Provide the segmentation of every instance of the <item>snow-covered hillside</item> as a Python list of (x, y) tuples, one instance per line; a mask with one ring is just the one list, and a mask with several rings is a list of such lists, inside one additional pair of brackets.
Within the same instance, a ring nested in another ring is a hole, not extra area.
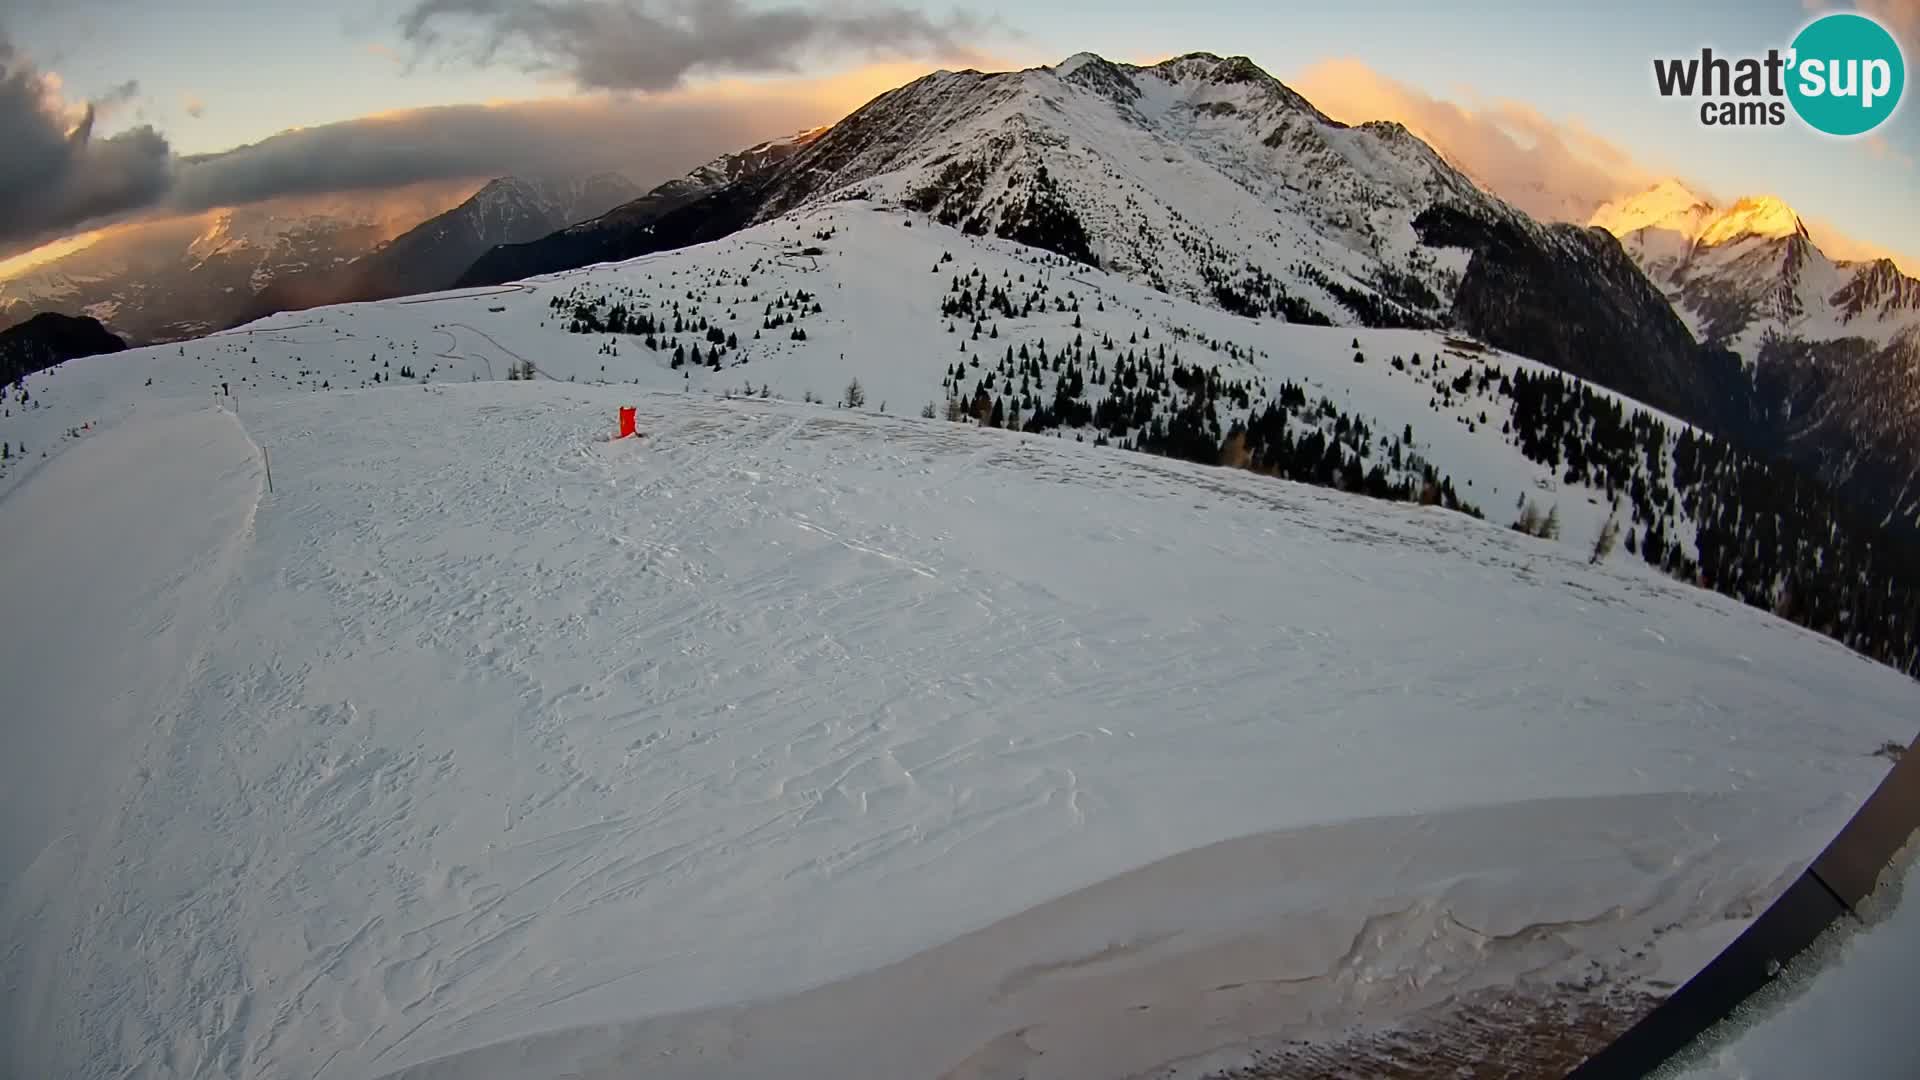
[[(197, 341), (82, 359), (30, 377), (0, 415), (0, 603), (1, 677), (15, 706), (0, 791), (0, 1044), (21, 1076), (368, 1077), (440, 1060), (426, 1075), (896, 1075), (963, 1065), (978, 1075), (1113, 1075), (1179, 1060), (1219, 1067), (1299, 1043), (1388, 1028), (1445, 1034), (1448, 1011), (1516, 981), (1555, 1009), (1665, 991), (1764, 905), (1885, 772), (1877, 747), (1909, 736), (1920, 686), (1811, 633), (1663, 576), (1624, 552), (1588, 565), (1608, 503), (1597, 463), (1535, 464), (1504, 426), (1542, 367), (1436, 331), (1330, 329), (1245, 319), (1035, 250), (858, 201), (814, 208), (706, 246), (509, 286), (291, 314)], [(1249, 465), (1314, 470), (1380, 499), (1095, 444), (1224, 437), (1241, 422)], [(1558, 544), (1505, 528), (1524, 500), (1559, 510)], [(1445, 489), (1492, 520), (1393, 498)], [(948, 421), (985, 403), (1032, 434)], [(620, 405), (639, 406), (643, 440), (608, 442)], [(1664, 483), (1675, 448), (1662, 442), (1632, 475)], [(1692, 526), (1677, 507), (1661, 526), (1683, 542)], [(858, 379), (864, 407), (830, 406)]]
[[(1920, 687), (1819, 638), (1626, 563), (1603, 568), (1472, 518), (1076, 443), (863, 411), (563, 384), (451, 384), (243, 397), (239, 417), (201, 400), (145, 400), (66, 448), (0, 504), (6, 619), (0, 649), (12, 710), (0, 900), (6, 1064), (17, 1076), (365, 1076), (560, 1029), (617, 1024), (448, 1063), (446, 1075), (686, 1074), (897, 1075), (971, 1062), (982, 1075), (1111, 1075), (1270, 1039), (1406, 1021), (1495, 983), (1550, 996), (1669, 987), (1758, 909), (1879, 779), (1878, 744), (1905, 734)], [(606, 441), (622, 404), (639, 406), (645, 440)], [(952, 942), (903, 976), (878, 970)]]

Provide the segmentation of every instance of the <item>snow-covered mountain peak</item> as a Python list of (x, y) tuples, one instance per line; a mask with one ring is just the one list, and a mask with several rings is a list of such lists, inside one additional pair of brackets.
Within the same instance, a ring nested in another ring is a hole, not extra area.
[(482, 186), (472, 198), (485, 202), (531, 194), (532, 186), (528, 181), (516, 176), (509, 175), (494, 178)]
[(1751, 411), (1760, 442), (1790, 447), (1793, 457), (1828, 483), (1891, 520), (1920, 520), (1920, 400), (1912, 373), (1920, 368), (1920, 283), (1888, 260), (1837, 262), (1821, 250), (1794, 209), (1775, 195), (1748, 196), (1718, 208), (1675, 181), (1600, 208), (1591, 223), (1612, 232), (1702, 343), (1733, 352), (1755, 375)]
[(1723, 209), (1676, 179), (1668, 178), (1635, 195), (1603, 204), (1589, 219), (1589, 225), (1602, 228), (1623, 240), (1645, 229), (1676, 233), (1691, 244), (1712, 247), (1751, 238), (1769, 240), (1808, 236), (1806, 228), (1793, 208), (1777, 197), (1769, 195), (1745, 196)]
[(1601, 207), (1591, 223), (1615, 234), (1650, 279), (1661, 288), (1700, 339), (1727, 346), (1753, 362), (1769, 338), (1809, 336), (1816, 341), (1857, 335), (1885, 345), (1911, 324), (1920, 302), (1920, 285), (1889, 263), (1836, 263), (1818, 248), (1796, 210), (1775, 195), (1749, 195), (1721, 208), (1671, 179), (1637, 195)]
[(1174, 87), (1184, 88), (1186, 97), (1218, 112), (1230, 104), (1258, 111), (1263, 105), (1305, 114), (1317, 124), (1337, 128), (1343, 126), (1324, 115), (1305, 98), (1243, 56), (1221, 57), (1211, 53), (1200, 52), (1186, 54), (1137, 71)]
[(1920, 321), (1911, 317), (1920, 310), (1920, 281), (1905, 274), (1891, 259), (1881, 258), (1869, 261), (1839, 263), (1839, 268), (1851, 275), (1844, 287), (1832, 297), (1832, 303), (1850, 319), (1864, 315), (1903, 319), (1912, 330), (1920, 330)]
[(1703, 221), (1716, 211), (1712, 201), (1697, 194), (1677, 179), (1668, 178), (1637, 194), (1603, 204), (1590, 218), (1589, 226), (1602, 228), (1621, 239), (1644, 228), (1656, 228), (1679, 233), (1690, 241), (1696, 236)]
[(1303, 321), (1379, 321), (1428, 326), (1443, 317), (1468, 256), (1464, 251), (1428, 248), (1412, 220), (1437, 205), (1530, 231), (1535, 226), (1483, 191), (1398, 125), (1339, 125), (1246, 58), (1193, 52), (1145, 67), (1082, 53), (1057, 65), (1010, 72), (937, 72), (877, 97), (756, 184), (749, 221), (763, 221), (802, 208), (858, 197), (898, 205), (976, 234), (988, 232), (1135, 276), (1168, 291)]
[(1696, 345), (1668, 304), (1609, 239), (1574, 226), (1543, 226), (1485, 190), (1400, 124), (1336, 122), (1246, 58), (1190, 53), (1144, 67), (1084, 53), (1054, 66), (1002, 72), (934, 72), (875, 98), (785, 159), (724, 162), (736, 179), (719, 186), (697, 171), (605, 216), (534, 243), (489, 252), (460, 279), (463, 286), (485, 286), (706, 243), (761, 224), (848, 203), (925, 218), (971, 237), (995, 236), (1122, 276), (1164, 295), (1197, 301), (1243, 318), (1341, 326), (1454, 328), (1584, 374), (1598, 370), (1594, 356), (1632, 355), (1631, 371), (1607, 368), (1620, 389), (1674, 404), (1704, 390), (1687, 356)]
[(504, 176), (490, 180), (472, 196), (470, 201), (475, 210), (493, 210), (515, 204), (525, 204), (537, 201), (538, 196), (530, 182), (515, 176)]
[(1201, 78), (1224, 83), (1278, 84), (1277, 80), (1244, 56), (1223, 57), (1210, 52), (1198, 51), (1181, 55), (1153, 65), (1150, 70), (1170, 78)]
[(1739, 199), (1733, 206), (1712, 215), (1702, 226), (1696, 240), (1703, 246), (1713, 246), (1753, 237), (1763, 239), (1808, 238), (1807, 230), (1794, 210), (1783, 201), (1773, 196), (1752, 196)]
[(1053, 67), (1055, 74), (1062, 78), (1066, 78), (1081, 68), (1091, 63), (1105, 63), (1104, 59), (1096, 54), (1084, 51), (1074, 54)]

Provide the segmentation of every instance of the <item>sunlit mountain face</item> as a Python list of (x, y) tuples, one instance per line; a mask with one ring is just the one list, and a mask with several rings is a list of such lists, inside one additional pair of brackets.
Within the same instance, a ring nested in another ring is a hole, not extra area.
[(40, 310), (92, 315), (134, 343), (174, 340), (224, 328), (247, 309), (254, 296), (283, 278), (344, 265), (471, 195), (483, 181), (415, 185), (391, 190), (283, 199), (108, 228), (16, 258), (12, 274), (0, 281), (0, 323), (15, 323)]

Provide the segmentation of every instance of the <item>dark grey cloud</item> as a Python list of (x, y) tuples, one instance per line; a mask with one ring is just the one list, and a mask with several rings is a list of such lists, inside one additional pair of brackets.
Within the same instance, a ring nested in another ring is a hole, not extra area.
[[(171, 156), (167, 141), (149, 125), (104, 138), (93, 136), (98, 106), (89, 103), (75, 118), (47, 88), (43, 76), (0, 31), (0, 146), (6, 149), (0, 156), (0, 251), (24, 247), (90, 221), (139, 209), (155, 202), (169, 187)], [(128, 83), (103, 99), (109, 107), (130, 100), (138, 86)]]
[(620, 170), (644, 182), (667, 179), (714, 157), (770, 137), (821, 122), (817, 103), (771, 98), (755, 101), (648, 100), (639, 102), (594, 98), (572, 101), (433, 107), (291, 131), (222, 153), (180, 158), (164, 207), (180, 213), (282, 197), (389, 188), (419, 182), (505, 175), (548, 175), (559, 169), (575, 174)]
[(140, 82), (135, 79), (130, 79), (111, 88), (92, 103), (103, 112), (131, 103), (140, 94)]
[[(85, 227), (143, 216), (175, 215), (282, 198), (384, 190), (423, 182), (618, 171), (646, 185), (676, 176), (723, 153), (834, 118), (819, 100), (771, 94), (761, 98), (705, 100), (678, 96), (637, 101), (595, 97), (575, 100), (426, 108), (289, 131), (221, 153), (180, 157), (169, 153), (166, 141), (148, 127), (104, 140), (88, 138), (88, 118), (70, 136), (47, 124), (45, 117), (7, 106), (14, 83), (0, 80), (0, 145), (22, 151), (0, 155), (0, 258)], [(35, 123), (19, 124), (22, 115), (34, 115)]]
[[(643, 183), (665, 180), (725, 152), (835, 119), (845, 108), (831, 90), (770, 86), (761, 94), (589, 94), (572, 100), (426, 108), (294, 130), (216, 154), (178, 157), (160, 132), (145, 125), (107, 137), (95, 135), (96, 121), (139, 96), (141, 85), (129, 80), (81, 108), (62, 103), (41, 73), (0, 30), (0, 258), (90, 226), (286, 198), (510, 175), (620, 171)], [(975, 23), (962, 17), (940, 22), (900, 8), (819, 13), (789, 9), (749, 9), (731, 0), (660, 0), (656, 3), (571, 0), (530, 4), (496, 0), (415, 0), (405, 25), (415, 41), (447, 46), (448, 19), (481, 30), (476, 59), (512, 48), (575, 73), (584, 86), (658, 90), (672, 87), (690, 70), (777, 71), (811, 50), (965, 52), (958, 36)], [(197, 118), (203, 106), (189, 98), (185, 114)]]
[(919, 11), (897, 6), (812, 10), (795, 6), (751, 7), (739, 0), (416, 0), (398, 21), (401, 33), (421, 54), (464, 59), (483, 65), (508, 62), (530, 72), (564, 74), (585, 89), (652, 91), (673, 89), (694, 73), (777, 73), (794, 71), (807, 57), (833, 53), (908, 55), (967, 60), (978, 55), (968, 43), (990, 29), (985, 22), (960, 12), (938, 21)]

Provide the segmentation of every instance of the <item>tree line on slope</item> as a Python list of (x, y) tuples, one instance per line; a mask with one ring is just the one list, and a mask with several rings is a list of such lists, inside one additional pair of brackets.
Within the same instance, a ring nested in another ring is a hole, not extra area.
[(1626, 549), (1671, 575), (1776, 614), (1912, 675), (1920, 674), (1920, 549), (1865, 519), (1847, 503), (1792, 466), (1749, 453), (1728, 442), (1671, 425), (1641, 409), (1627, 414), (1619, 400), (1558, 373), (1518, 373), (1506, 380), (1516, 444), (1529, 459), (1565, 472), (1565, 478), (1620, 494), (1633, 513), (1624, 538)]
[(1220, 464), (1393, 501), (1416, 501), (1483, 517), (1479, 508), (1461, 498), (1451, 481), (1415, 450), (1410, 424), (1400, 433), (1376, 434), (1369, 419), (1342, 409), (1328, 397), (1310, 400), (1303, 386), (1288, 380), (1269, 396), (1264, 386), (1226, 376), (1218, 365), (1189, 364), (1163, 343), (1148, 349), (1106, 341), (1107, 355), (1077, 332), (1073, 340), (1050, 351), (1043, 337), (1035, 347), (1008, 345), (989, 367), (977, 353), (949, 366), (941, 382), (947, 394), (946, 418), (1036, 434), (1093, 432), (1094, 443), (1209, 464)]
[[(1506, 413), (1501, 434), (1529, 460), (1548, 468), (1565, 485), (1594, 490), (1617, 507), (1594, 541), (1595, 562), (1609, 554), (1616, 543), (1667, 574), (1774, 613), (1920, 677), (1920, 555), (1902, 539), (1887, 535), (1801, 472), (1665, 420), (1558, 372), (1504, 371), (1463, 338), (1447, 342), (1469, 366), (1454, 373), (1437, 353), (1429, 363), (1392, 357), (1388, 366), (1432, 383), (1431, 407), (1472, 429), (1491, 423), (1487, 410), (1471, 415), (1474, 400)], [(988, 367), (978, 350), (946, 370), (947, 417), (1031, 432), (1092, 431), (1098, 444), (1251, 470), (1396, 501), (1414, 499), (1482, 516), (1437, 469), (1414, 453), (1411, 429), (1398, 439), (1375, 439), (1366, 422), (1288, 382), (1269, 395), (1264, 386), (1224, 377), (1218, 367), (1190, 365), (1149, 339), (1116, 344), (1110, 336), (1089, 344), (1082, 333), (1055, 349), (1008, 344)], [(942, 313), (976, 318), (969, 341), (981, 342), (982, 317), (1025, 315), (1028, 306), (971, 275), (952, 283)], [(1537, 536), (1558, 534), (1558, 508), (1541, 511), (1522, 497), (1515, 528)], [(986, 339), (998, 343), (998, 326), (987, 323)], [(1059, 310), (1079, 311), (1079, 298)]]

